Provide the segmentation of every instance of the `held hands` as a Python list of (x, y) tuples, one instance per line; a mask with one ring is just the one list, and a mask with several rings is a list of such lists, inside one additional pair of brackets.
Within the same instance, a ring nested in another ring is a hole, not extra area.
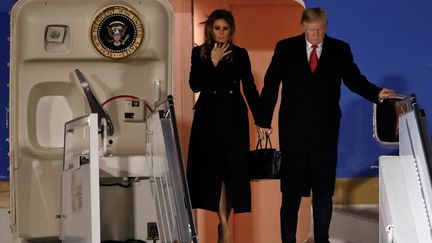
[(383, 99), (388, 97), (390, 96), (394, 96), (396, 94), (394, 90), (392, 89), (384, 88), (379, 92), (378, 97), (379, 99)]
[(265, 139), (266, 135), (271, 135), (269, 134), (273, 131), (272, 130), (271, 128), (262, 128), (258, 126), (256, 126), (257, 128), (258, 135), (258, 139), (262, 140)]
[(233, 50), (228, 50), (230, 44), (229, 43), (225, 43), (221, 44), (215, 43), (215, 44), (211, 52), (211, 61), (213, 62), (214, 66), (217, 66), (218, 62), (232, 51)]

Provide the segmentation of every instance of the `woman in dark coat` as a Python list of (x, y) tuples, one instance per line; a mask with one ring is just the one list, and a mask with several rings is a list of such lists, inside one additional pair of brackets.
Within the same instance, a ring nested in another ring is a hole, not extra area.
[(194, 93), (201, 92), (194, 108), (195, 112), (192, 127), (189, 148), (187, 171), (187, 177), (192, 207), (217, 212), (220, 222), (218, 226), (219, 242), (229, 242), (229, 235), (228, 218), (232, 208), (234, 213), (251, 212), (251, 197), (248, 160), (249, 138), (248, 108), (239, 87), (242, 86), (244, 95), (252, 113), (255, 118), (259, 95), (252, 75), (250, 61), (246, 49), (233, 45), (232, 40), (235, 30), (235, 24), (232, 14), (225, 10), (215, 10), (208, 18), (205, 24), (205, 41), (203, 45), (194, 47), (192, 51), (192, 59), (189, 84)]

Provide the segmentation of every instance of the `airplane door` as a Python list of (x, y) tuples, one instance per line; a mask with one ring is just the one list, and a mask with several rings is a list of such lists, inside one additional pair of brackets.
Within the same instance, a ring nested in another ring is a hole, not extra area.
[[(126, 0), (119, 1), (103, 0), (18, 0), (11, 11), (10, 60), (10, 124), (11, 228), (16, 239), (21, 241), (58, 242), (59, 236), (65, 241), (82, 242), (99, 242), (107, 240), (148, 239), (147, 226), (157, 222), (150, 189), (147, 152), (146, 118), (153, 108), (173, 91), (173, 10), (169, 0), (148, 0), (144, 1)], [(98, 113), (97, 123), (106, 118), (109, 150), (97, 155), (98, 131), (84, 119), (80, 122), (74, 118), (85, 117), (90, 113)], [(64, 130), (65, 123), (70, 125), (78, 123), (77, 127)], [(99, 158), (98, 163), (92, 163), (94, 158)], [(64, 155), (64, 141), (67, 147)], [(140, 218), (137, 214), (146, 215)]]

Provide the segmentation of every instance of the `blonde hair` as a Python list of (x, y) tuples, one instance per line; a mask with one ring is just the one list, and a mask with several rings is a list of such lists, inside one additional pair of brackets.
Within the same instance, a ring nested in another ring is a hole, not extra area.
[(327, 24), (327, 17), (326, 12), (324, 9), (320, 8), (306, 8), (303, 12), (300, 23), (302, 24), (305, 22), (309, 22), (321, 20)]

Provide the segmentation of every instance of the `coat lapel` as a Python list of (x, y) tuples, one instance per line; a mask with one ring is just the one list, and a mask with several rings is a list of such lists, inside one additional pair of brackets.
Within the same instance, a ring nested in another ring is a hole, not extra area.
[[(326, 61), (328, 54), (329, 50), (328, 49), (328, 44), (327, 46), (329, 40), (328, 39), (327, 35), (325, 35), (323, 42), (321, 55), (320, 55), (317, 66), (315, 73), (318, 73), (320, 71), (320, 67), (322, 67)], [(310, 71), (310, 68), (309, 69)]]
[(298, 59), (303, 66), (304, 64), (305, 70), (309, 70), (310, 74), (311, 72), (311, 70), (309, 64), (307, 55), (306, 44), (305, 35), (303, 34), (301, 35), (300, 35), (298, 40), (297, 43), (297, 47), (295, 48), (297, 51)]

